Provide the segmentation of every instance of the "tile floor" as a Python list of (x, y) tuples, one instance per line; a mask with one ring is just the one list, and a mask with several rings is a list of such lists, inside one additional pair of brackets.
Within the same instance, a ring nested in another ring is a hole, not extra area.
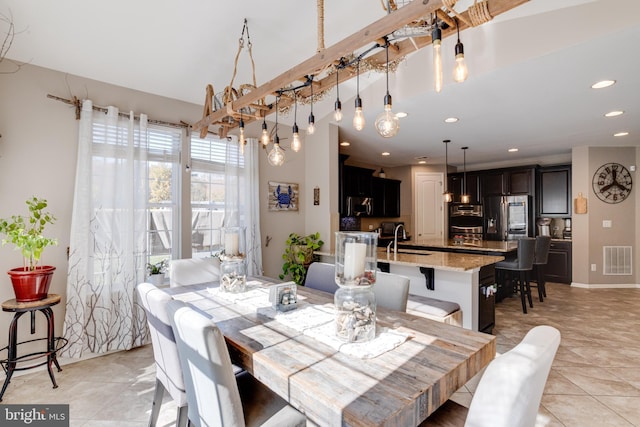
[[(505, 352), (518, 343), (529, 329), (540, 324), (553, 325), (561, 331), (562, 341), (552, 367), (543, 398), (538, 418), (538, 426), (640, 426), (640, 302), (640, 289), (609, 289), (587, 290), (552, 283), (547, 285), (548, 298), (543, 304), (534, 299), (534, 308), (524, 315), (518, 298), (509, 298), (498, 304), (496, 312), (497, 326), (494, 331), (499, 353)], [(7, 391), (2, 403), (70, 403), (71, 427), (110, 427), (147, 426), (155, 376), (151, 347), (145, 347), (63, 366), (63, 371), (55, 374), (60, 388), (53, 390), (45, 372), (33, 372), (14, 378)], [(171, 426), (175, 420), (175, 406), (167, 398), (161, 412), (159, 426)], [(475, 378), (454, 395), (454, 400), (464, 404), (469, 402), (479, 378)]]

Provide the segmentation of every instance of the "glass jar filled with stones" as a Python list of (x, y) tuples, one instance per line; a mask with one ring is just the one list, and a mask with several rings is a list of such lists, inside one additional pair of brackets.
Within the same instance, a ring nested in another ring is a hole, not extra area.
[(365, 342), (375, 338), (376, 330), (376, 304), (375, 295), (372, 288), (376, 281), (377, 251), (377, 233), (367, 232), (336, 232), (336, 261), (335, 280), (339, 287), (334, 296), (334, 301), (336, 312), (336, 336), (341, 340), (347, 342)]
[(244, 246), (245, 243), (243, 227), (224, 227), (222, 230), (222, 241), (224, 245), (224, 251), (221, 257), (221, 264), (220, 287), (222, 291), (235, 293), (244, 292), (246, 289), (246, 281), (247, 271)]

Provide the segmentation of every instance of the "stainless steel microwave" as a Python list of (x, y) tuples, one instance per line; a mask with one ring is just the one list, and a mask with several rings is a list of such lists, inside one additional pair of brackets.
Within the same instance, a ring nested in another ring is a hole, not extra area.
[(482, 205), (476, 204), (450, 204), (450, 217), (460, 217), (464, 216), (471, 217), (483, 217), (483, 209)]
[(347, 196), (347, 216), (371, 216), (373, 213), (373, 199), (369, 197), (353, 196)]

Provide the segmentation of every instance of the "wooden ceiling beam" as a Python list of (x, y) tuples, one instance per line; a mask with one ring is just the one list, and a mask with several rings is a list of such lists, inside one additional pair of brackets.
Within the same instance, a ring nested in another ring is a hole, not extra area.
[[(223, 125), (225, 130), (236, 127), (238, 123), (224, 123), (223, 119), (230, 116), (229, 111), (237, 112), (242, 108), (255, 104), (261, 99), (269, 95), (276, 96), (279, 89), (304, 83), (307, 75), (316, 75), (328, 66), (333, 66), (339, 63), (340, 59), (353, 53), (367, 44), (384, 42), (384, 37), (407, 24), (440, 9), (442, 5), (442, 0), (415, 0), (408, 5), (397, 10), (308, 59), (232, 102), (231, 105), (218, 109), (194, 124), (193, 129), (197, 131), (210, 125)], [(393, 61), (432, 44), (431, 36), (423, 36), (403, 39), (392, 43), (389, 50), (389, 60)], [(494, 17), (529, 1), (530, 0), (489, 0), (489, 13)], [(316, 94), (336, 86), (336, 77), (332, 74), (313, 82), (313, 90)], [(273, 105), (259, 107), (254, 115), (244, 115), (243, 120), (248, 123), (273, 113)], [(339, 83), (352, 79), (356, 74), (355, 67), (349, 67), (340, 70), (338, 78)], [(386, 60), (386, 53), (383, 49), (367, 58), (373, 63), (384, 64)], [(456, 27), (449, 24), (449, 28), (441, 30), (443, 38), (456, 34)], [(311, 88), (307, 86), (298, 90), (298, 97), (310, 97)], [(289, 98), (280, 98), (279, 107), (285, 107), (292, 104), (293, 100)], [(470, 27), (459, 19), (458, 24), (461, 31)], [(467, 19), (468, 10), (460, 14)], [(240, 113), (232, 114), (237, 119)]]

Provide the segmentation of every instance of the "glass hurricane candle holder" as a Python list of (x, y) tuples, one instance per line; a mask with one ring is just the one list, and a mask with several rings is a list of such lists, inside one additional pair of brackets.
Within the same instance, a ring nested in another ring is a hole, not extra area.
[(370, 286), (374, 284), (376, 279), (377, 261), (377, 233), (371, 232), (336, 232), (335, 267), (335, 278), (336, 284), (342, 287), (366, 286)]
[(374, 339), (376, 334), (376, 302), (375, 295), (371, 286), (346, 286), (337, 290), (334, 296), (334, 301), (336, 312), (335, 322), (337, 338), (345, 342), (365, 342)]
[(220, 267), (220, 289), (225, 292), (236, 293), (240, 293), (246, 291), (246, 264), (243, 258), (228, 258), (223, 260)]

